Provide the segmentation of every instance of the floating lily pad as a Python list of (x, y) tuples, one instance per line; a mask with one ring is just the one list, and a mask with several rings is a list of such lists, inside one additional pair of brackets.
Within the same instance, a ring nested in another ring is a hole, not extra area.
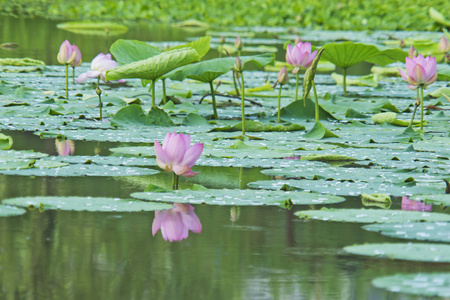
[(429, 297), (450, 297), (450, 273), (417, 273), (415, 274), (396, 274), (392, 276), (379, 277), (373, 280), (372, 283), (375, 287), (387, 290), (391, 292), (410, 294)]
[(394, 223), (378, 224), (374, 224), (363, 226), (363, 229), (370, 231), (375, 231), (379, 232), (384, 235), (397, 238), (421, 240), (437, 242), (445, 242), (450, 243), (450, 223), (446, 222), (421, 222), (419, 223), (415, 222), (413, 223)]
[(371, 244), (357, 245), (344, 247), (344, 251), (354, 254), (374, 257), (377, 258), (383, 258), (404, 260), (413, 261), (445, 263), (450, 263), (450, 245), (440, 244), (414, 243), (381, 243), (379, 244)]
[(78, 34), (95, 35), (115, 35), (122, 34), (128, 31), (128, 28), (124, 25), (111, 22), (77, 22), (68, 22), (57, 24), (57, 27), (64, 30)]
[(428, 203), (434, 203), (445, 206), (449, 206), (450, 204), (450, 194), (442, 194), (420, 195), (414, 195), (411, 197), (411, 200), (421, 201), (425, 201)]
[(294, 213), (302, 219), (309, 219), (327, 221), (329, 221), (359, 223), (389, 223), (396, 222), (441, 221), (450, 221), (450, 215), (439, 213), (421, 212), (413, 211), (391, 210), (367, 209), (330, 209), (324, 208), (320, 210), (298, 211)]
[(57, 210), (80, 211), (103, 212), (128, 212), (151, 211), (169, 209), (174, 206), (161, 203), (156, 203), (140, 201), (132, 199), (109, 198), (103, 197), (70, 197), (48, 196), (46, 197), (22, 197), (6, 199), (1, 202), (5, 204), (28, 208), (37, 208), (47, 210)]
[(204, 191), (181, 190), (165, 193), (148, 193), (142, 192), (130, 194), (132, 198), (142, 199), (151, 201), (174, 202), (197, 204), (222, 205), (253, 206), (270, 205), (290, 207), (292, 205), (304, 205), (323, 204), (338, 203), (344, 201), (345, 198), (333, 196), (325, 196), (317, 193), (297, 192), (273, 191), (251, 190), (245, 190), (212, 189)]
[[(51, 167), (43, 168), (38, 166), (40, 164), (34, 161), (27, 166), (25, 161), (23, 168), (19, 170), (19, 168), (9, 168), (6, 170), (2, 170), (0, 165), (0, 173), (7, 175), (36, 176), (68, 177), (75, 176), (134, 176), (151, 175), (159, 173), (159, 171), (153, 169), (134, 167), (104, 165), (86, 164), (67, 164), (56, 162), (49, 162)], [(47, 166), (44, 161), (41, 166)], [(62, 168), (58, 166), (63, 165)]]
[(1, 205), (0, 203), (0, 217), (16, 216), (24, 214), (27, 211), (23, 209), (13, 206), (9, 206)]

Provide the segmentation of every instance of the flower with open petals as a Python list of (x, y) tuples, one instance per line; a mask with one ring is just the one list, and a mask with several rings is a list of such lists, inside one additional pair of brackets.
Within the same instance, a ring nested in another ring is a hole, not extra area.
[(175, 203), (174, 208), (155, 212), (155, 218), (152, 224), (152, 231), (153, 237), (160, 229), (164, 240), (171, 242), (176, 241), (180, 241), (187, 238), (189, 231), (197, 233), (201, 233), (202, 227), (200, 220), (194, 211), (194, 207), (189, 204)]
[(190, 144), (190, 135), (172, 133), (168, 132), (163, 142), (163, 146), (162, 147), (156, 139), (155, 141), (154, 148), (155, 150), (157, 163), (160, 168), (164, 169), (168, 172), (175, 172), (175, 174), (187, 177), (192, 177), (198, 174), (198, 172), (192, 172), (191, 169), (200, 156), (204, 148), (203, 144), (198, 142), (191, 147)]
[(428, 56), (425, 58), (421, 55), (412, 58), (406, 57), (406, 72), (400, 69), (398, 69), (403, 79), (409, 83), (408, 87), (412, 90), (416, 90), (420, 85), (425, 89), (436, 80), (437, 76), (437, 69), (436, 60), (434, 57)]
[[(106, 71), (116, 68), (119, 64), (114, 60), (112, 59), (111, 54), (100, 53), (92, 60), (91, 65), (91, 69), (84, 73), (78, 76), (76, 80), (77, 83), (81, 83), (85, 82), (89, 78), (96, 78), (100, 76), (101, 80), (106, 82), (105, 77)], [(119, 80), (119, 82), (124, 82), (123, 80)]]
[(306, 69), (310, 67), (317, 53), (317, 50), (311, 53), (311, 44), (308, 42), (299, 42), (293, 47), (289, 43), (287, 47), (286, 58), (287, 62), (294, 67), (293, 74), (296, 74), (300, 68)]
[(57, 59), (60, 64), (66, 65), (70, 64), (75, 60), (77, 53), (75, 52), (73, 47), (68, 40), (66, 40), (61, 44), (60, 49), (57, 55)]

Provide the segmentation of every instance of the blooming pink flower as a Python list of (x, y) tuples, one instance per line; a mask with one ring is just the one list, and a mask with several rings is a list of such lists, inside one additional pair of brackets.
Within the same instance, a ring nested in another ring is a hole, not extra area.
[(161, 228), (161, 233), (164, 239), (165, 240), (171, 242), (176, 241), (180, 241), (188, 237), (189, 230), (196, 233), (200, 233), (202, 230), (202, 226), (198, 217), (194, 211), (194, 207), (189, 204), (175, 203), (174, 208), (155, 212), (155, 218), (152, 224), (152, 231), (153, 237)]
[(290, 65), (294, 66), (293, 74), (297, 73), (300, 67), (306, 69), (310, 67), (317, 53), (317, 50), (311, 53), (311, 44), (308, 42), (299, 42), (293, 47), (288, 43), (286, 55), (286, 60)]
[[(106, 81), (105, 78), (106, 71), (116, 68), (119, 64), (111, 58), (111, 54), (100, 53), (92, 60), (91, 65), (91, 69), (84, 73), (78, 76), (76, 80), (77, 83), (81, 83), (85, 82), (89, 78), (95, 78), (100, 77), (104, 81)], [(119, 80), (119, 82), (124, 82), (123, 80)]]
[(407, 197), (402, 197), (401, 208), (402, 210), (415, 211), (432, 211), (432, 204), (426, 205), (423, 202), (411, 200)]
[(174, 132), (172, 135), (169, 131), (165, 137), (162, 147), (155, 138), (154, 150), (155, 149), (157, 163), (160, 168), (164, 169), (168, 172), (174, 171), (176, 175), (181, 175), (187, 177), (192, 177), (198, 174), (198, 172), (192, 172), (191, 168), (199, 158), (204, 148), (203, 144), (198, 142), (190, 148), (190, 136), (186, 134), (178, 134)]
[(73, 45), (72, 48), (76, 55), (75, 54), (75, 59), (73, 61), (70, 65), (72, 67), (77, 67), (81, 65), (82, 61), (82, 57), (81, 53), (79, 49), (76, 45)]
[(410, 58), (406, 56), (406, 72), (400, 69), (398, 69), (403, 79), (409, 83), (408, 87), (412, 90), (416, 90), (420, 85), (425, 89), (436, 80), (437, 76), (437, 69), (436, 60), (434, 57), (428, 56), (425, 58), (420, 54), (416, 57)]
[(74, 50), (73, 47), (68, 40), (66, 40), (61, 44), (60, 49), (57, 55), (57, 59), (59, 63), (64, 65), (69, 64), (71, 64), (75, 59), (77, 54)]

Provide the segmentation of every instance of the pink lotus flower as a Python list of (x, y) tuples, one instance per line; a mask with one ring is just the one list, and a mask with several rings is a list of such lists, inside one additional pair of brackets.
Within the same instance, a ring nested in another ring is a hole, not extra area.
[(421, 54), (416, 57), (410, 58), (406, 56), (406, 72), (400, 69), (399, 70), (400, 74), (404, 80), (411, 84), (407, 85), (411, 90), (415, 90), (419, 87), (417, 86), (421, 86), (425, 89), (436, 80), (437, 76), (437, 69), (436, 60), (434, 57), (428, 56), (425, 59)]
[(401, 205), (401, 209), (403, 210), (414, 211), (432, 211), (432, 204), (426, 205), (423, 202), (411, 200), (407, 197), (402, 197)]
[(73, 47), (68, 40), (66, 40), (61, 44), (60, 49), (57, 55), (57, 59), (60, 64), (66, 65), (70, 64), (75, 60), (77, 53), (75, 52)]
[(181, 175), (187, 177), (192, 177), (198, 174), (198, 172), (192, 172), (191, 169), (200, 156), (204, 148), (203, 144), (198, 142), (190, 148), (190, 136), (186, 134), (178, 134), (174, 132), (172, 135), (169, 131), (165, 137), (162, 147), (155, 138), (154, 150), (155, 149), (157, 163), (160, 168), (164, 169), (168, 172), (174, 171), (176, 175)]
[[(106, 71), (116, 68), (119, 64), (111, 58), (111, 54), (100, 53), (92, 60), (91, 65), (91, 70), (88, 71), (78, 76), (76, 80), (77, 83), (81, 83), (85, 82), (89, 78), (96, 78), (100, 77), (105, 83), (105, 77)], [(119, 80), (119, 82), (124, 82), (123, 80)]]
[(55, 145), (58, 153), (58, 155), (62, 156), (73, 155), (75, 151), (75, 145), (74, 141), (70, 140), (60, 140), (56, 139), (55, 141)]
[(293, 47), (288, 43), (286, 55), (286, 60), (290, 65), (294, 66), (293, 74), (296, 74), (301, 67), (306, 69), (310, 67), (317, 53), (317, 50), (311, 53), (311, 44), (308, 42), (299, 42)]
[(152, 231), (153, 237), (161, 228), (161, 233), (164, 239), (165, 240), (171, 242), (176, 241), (180, 241), (188, 237), (189, 230), (196, 233), (201, 233), (202, 229), (202, 226), (198, 217), (194, 211), (194, 207), (189, 204), (174, 203), (174, 208), (155, 212), (155, 218), (152, 224)]
[(81, 53), (79, 49), (76, 45), (73, 45), (72, 48), (76, 55), (75, 54), (75, 58), (70, 65), (72, 68), (77, 67), (81, 65), (82, 61), (82, 57)]
[(448, 39), (444, 36), (442, 36), (439, 43), (438, 48), (441, 53), (446, 53), (450, 51), (450, 44)]

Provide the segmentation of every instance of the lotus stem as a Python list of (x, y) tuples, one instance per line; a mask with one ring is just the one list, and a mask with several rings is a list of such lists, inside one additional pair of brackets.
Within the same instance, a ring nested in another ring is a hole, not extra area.
[(72, 67), (72, 83), (75, 84), (75, 67)]
[(424, 114), (423, 93), (423, 85), (420, 85), (420, 89), (421, 95), (420, 97), (421, 101), (420, 103), (421, 107), (421, 119), (420, 124), (422, 132), (423, 130), (423, 124)]
[(278, 106), (277, 121), (279, 123), (281, 123), (280, 115), (281, 105), (281, 94), (282, 86), (284, 85), (280, 84), (279, 92), (278, 97)]
[(102, 90), (99, 88), (100, 78), (101, 77), (97, 77), (97, 82), (96, 93), (98, 94), (99, 100), (99, 116), (101, 122), (102, 120), (102, 107), (101, 94)]
[(417, 95), (416, 100), (414, 104), (414, 109), (410, 124), (411, 127), (413, 124), (413, 123), (417, 109), (419, 105), (418, 103), (419, 97), (419, 89), (417, 89)]
[(68, 91), (68, 66), (70, 65), (66, 64), (66, 99), (69, 100)]
[(236, 93), (237, 96), (241, 95), (240, 94), (237, 84), (236, 79), (236, 75), (237, 73), (234, 69), (233, 72), (233, 81)]
[(212, 99), (213, 111), (213, 117), (214, 119), (218, 119), (217, 109), (216, 106), (215, 91), (213, 86), (213, 82), (211, 81), (209, 82), (210, 86)]
[(314, 80), (311, 80), (312, 85), (314, 93), (315, 99), (315, 116), (316, 122), (319, 122), (319, 106), (318, 97), (316, 89)]
[(165, 82), (166, 78), (163, 78), (162, 81), (163, 99), (162, 97), (163, 104), (166, 104), (167, 100), (166, 93), (166, 87)]
[(298, 99), (298, 95), (299, 79), (299, 73), (297, 70), (296, 79), (296, 88), (295, 97), (295, 101), (299, 100)]
[(152, 107), (155, 107), (155, 80), (152, 80), (151, 86), (152, 90)]
[(343, 82), (344, 96), (347, 96), (346, 85), (346, 78), (347, 68), (344, 68), (343, 71)]
[(241, 167), (240, 166), (239, 173), (239, 189), (242, 189), (243, 172), (243, 168)]
[(241, 99), (242, 117), (242, 135), (245, 136), (245, 110), (244, 87), (244, 79), (243, 72), (239, 72), (240, 74), (242, 86), (241, 93)]
[(172, 182), (172, 189), (174, 190), (178, 190), (178, 181), (179, 175), (178, 175), (174, 172), (173, 171)]

